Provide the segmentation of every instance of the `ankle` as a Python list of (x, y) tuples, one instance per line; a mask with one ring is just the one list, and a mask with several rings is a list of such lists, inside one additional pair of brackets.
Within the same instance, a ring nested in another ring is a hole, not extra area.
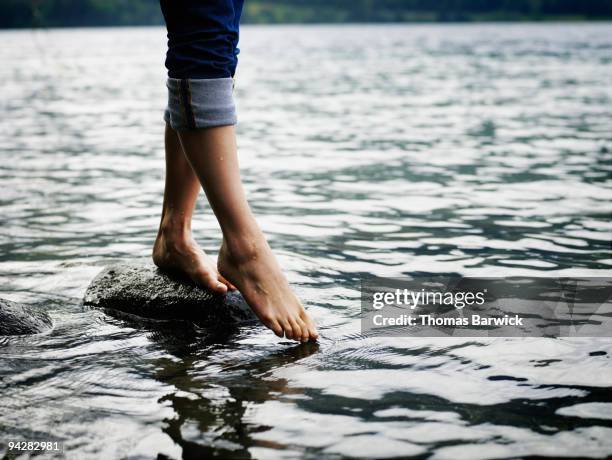
[(266, 239), (260, 231), (254, 234), (250, 233), (242, 233), (238, 234), (224, 235), (223, 243), (221, 250), (235, 263), (241, 263), (256, 259), (265, 251), (269, 249)]
[(166, 215), (162, 220), (159, 228), (158, 237), (162, 236), (166, 242), (176, 242), (178, 245), (182, 242), (187, 242), (191, 240), (191, 222), (183, 218), (178, 218)]

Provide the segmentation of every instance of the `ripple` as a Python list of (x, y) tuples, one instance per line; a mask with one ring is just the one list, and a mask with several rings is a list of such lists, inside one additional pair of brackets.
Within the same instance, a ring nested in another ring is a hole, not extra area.
[[(43, 335), (0, 339), (0, 423), (11, 438), (53, 436), (64, 440), (70, 455), (82, 458), (167, 457), (175, 458), (378, 457), (485, 458), (549, 456), (606, 457), (611, 450), (610, 395), (612, 342), (608, 339), (410, 339), (371, 337), (361, 332), (359, 280), (368, 275), (397, 276), (427, 272), (483, 276), (610, 276), (612, 141), (609, 66), (612, 35), (608, 24), (540, 24), (458, 25), (244, 26), (235, 96), (240, 109), (239, 150), (246, 191), (260, 222), (296, 290), (320, 325), (320, 344), (296, 345), (276, 338), (262, 327), (242, 328), (223, 338), (199, 329), (131, 325), (79, 305), (85, 288), (102, 266), (123, 258), (148, 257), (157, 229), (163, 190), (164, 29), (152, 28), (3, 31), (0, 106), (7, 121), (0, 128), (0, 287), (1, 296), (48, 310), (57, 326)], [(218, 224), (202, 196), (193, 225), (195, 238), (214, 255), (221, 241)]]
[(578, 404), (573, 406), (564, 407), (557, 410), (557, 414), (565, 416), (570, 416), (591, 419), (603, 419), (612, 420), (612, 403), (586, 403), (582, 404)]

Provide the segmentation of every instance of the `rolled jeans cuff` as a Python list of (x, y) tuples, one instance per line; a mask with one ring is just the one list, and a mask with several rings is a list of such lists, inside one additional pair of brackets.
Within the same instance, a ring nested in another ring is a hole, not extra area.
[(233, 96), (234, 79), (230, 77), (224, 78), (202, 79), (184, 79), (168, 78), (166, 85), (168, 89), (168, 105), (164, 114), (164, 120), (174, 129), (180, 131), (231, 125), (235, 125), (237, 121), (236, 111)]

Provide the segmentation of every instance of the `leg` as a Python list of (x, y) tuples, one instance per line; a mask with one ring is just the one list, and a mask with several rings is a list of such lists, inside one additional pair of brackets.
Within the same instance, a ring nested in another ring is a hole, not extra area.
[(228, 287), (233, 287), (218, 274), (215, 264), (196, 244), (191, 235), (191, 221), (193, 212), (200, 189), (200, 184), (183, 153), (176, 131), (166, 124), (165, 138), (166, 172), (164, 198), (160, 225), (153, 250), (153, 259), (155, 264), (162, 269), (180, 271), (187, 275), (197, 284), (220, 293), (225, 293)]
[(248, 304), (265, 325), (274, 331), (277, 335), (303, 341), (319, 337), (315, 325), (290, 287), (252, 213), (246, 199), (239, 172), (234, 126), (222, 126), (212, 128), (183, 131), (178, 132), (185, 154), (204, 187), (208, 199), (222, 229), (224, 240), (219, 254), (218, 265), (219, 272), (240, 290)]
[(236, 118), (232, 94), (233, 78), (236, 69), (238, 50), (239, 21), (244, 0), (211, 0), (204, 2), (196, 0), (160, 0), (168, 31), (168, 48), (167, 57), (169, 101), (166, 120), (178, 132), (183, 151), (202, 184), (223, 231), (224, 241), (219, 254), (219, 281), (226, 279), (238, 287), (248, 303), (261, 320), (278, 335), (299, 340), (315, 339), (317, 334), (314, 324), (291, 289), (255, 220), (246, 201), (239, 174), (234, 129)]

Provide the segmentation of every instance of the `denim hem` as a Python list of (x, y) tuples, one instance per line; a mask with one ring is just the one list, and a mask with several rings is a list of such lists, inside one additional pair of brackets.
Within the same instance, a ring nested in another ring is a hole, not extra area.
[(225, 78), (203, 79), (182, 79), (168, 78), (166, 85), (168, 89), (168, 105), (164, 114), (164, 120), (174, 129), (180, 131), (237, 124), (237, 118), (233, 95), (234, 80), (230, 77)]

